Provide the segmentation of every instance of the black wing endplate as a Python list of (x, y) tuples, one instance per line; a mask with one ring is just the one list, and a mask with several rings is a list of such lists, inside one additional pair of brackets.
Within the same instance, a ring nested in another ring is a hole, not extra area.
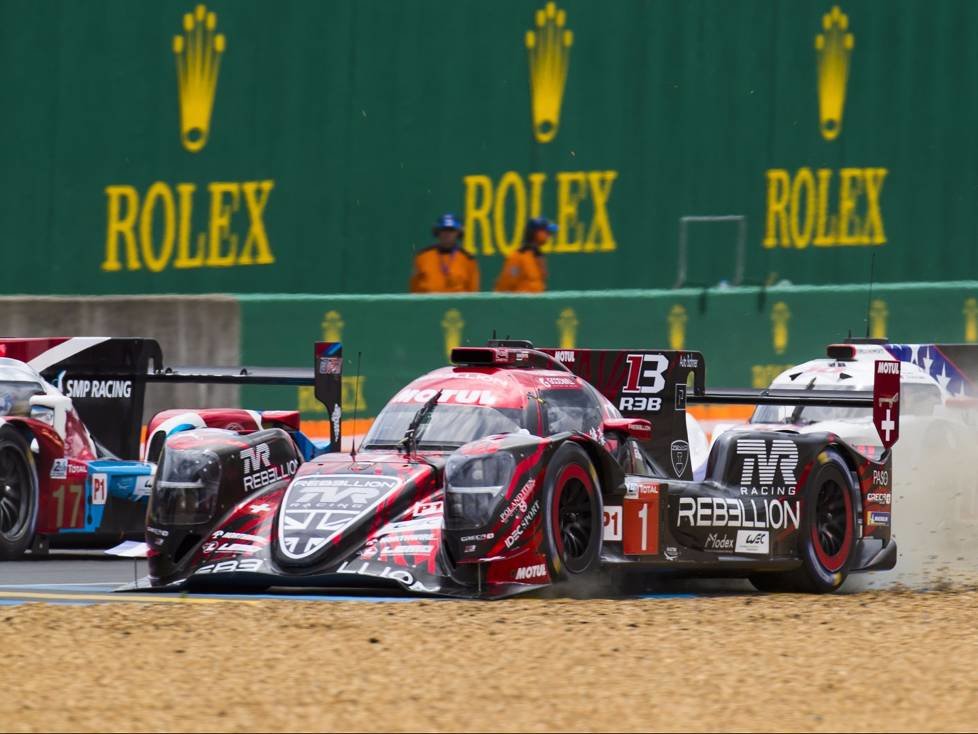
[(340, 445), (342, 346), (340, 342), (319, 342), (314, 345), (314, 368), (181, 366), (171, 367), (165, 365), (161, 349), (156, 339), (140, 338), (75, 337), (71, 338), (0, 338), (0, 354), (26, 362), (69, 397), (82, 420), (101, 444), (120, 457), (134, 458), (138, 457), (146, 383), (181, 383), (242, 385), (313, 386), (317, 398), (325, 405), (331, 420), (331, 445), (336, 451)]

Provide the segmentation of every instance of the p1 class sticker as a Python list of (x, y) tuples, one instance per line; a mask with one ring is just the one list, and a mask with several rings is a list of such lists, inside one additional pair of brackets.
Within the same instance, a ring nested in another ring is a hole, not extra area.
[(104, 505), (107, 499), (108, 487), (107, 475), (103, 473), (93, 474), (91, 480), (91, 501), (92, 505)]

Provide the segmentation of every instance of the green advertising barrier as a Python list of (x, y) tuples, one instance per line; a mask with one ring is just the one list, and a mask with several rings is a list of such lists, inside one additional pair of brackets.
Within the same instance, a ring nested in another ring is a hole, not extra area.
[(875, 278), (883, 282), (978, 278), (978, 213), (973, 194), (978, 186), (978, 97), (971, 88), (978, 75), (978, 4), (971, 0), (794, 0), (615, 0), (425, 0), (235, 1), (0, 0), (0, 21), (9, 31), (0, 45), (0, 78), (6, 115), (0, 116), (0, 216), (7, 245), (0, 283), (3, 293), (116, 294), (298, 292), (384, 293), (406, 291), (414, 250), (428, 245), (435, 215), (455, 210), (465, 222), (465, 245), (480, 262), (483, 290), (490, 290), (505, 255), (518, 246), (526, 217), (543, 213), (560, 226), (550, 250), (551, 289), (668, 288), (680, 283), (859, 283), (869, 276), (869, 251), (879, 251)]
[[(394, 392), (419, 374), (447, 363), (452, 346), (482, 343), (492, 336), (531, 339), (537, 346), (609, 348), (663, 348), (700, 350), (706, 357), (708, 386), (765, 388), (773, 376), (787, 367), (824, 354), (826, 344), (852, 335), (882, 337), (908, 342), (978, 342), (978, 282), (958, 282), (933, 285), (910, 284), (876, 285), (871, 296), (866, 286), (747, 288), (660, 291), (556, 292), (537, 295), (394, 296), (314, 296), (258, 295), (241, 297), (242, 358), (245, 364), (284, 366), (312, 365), (312, 342), (341, 340), (344, 345), (344, 417), (351, 418), (355, 403), (357, 354), (361, 355), (358, 413), (362, 417), (375, 416)], [(259, 407), (299, 406), (305, 419), (319, 420), (327, 418), (308, 391), (264, 389), (245, 393), (245, 403)]]

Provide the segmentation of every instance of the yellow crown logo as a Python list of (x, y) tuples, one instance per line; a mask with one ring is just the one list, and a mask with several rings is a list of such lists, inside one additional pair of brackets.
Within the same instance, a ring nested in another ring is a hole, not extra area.
[(534, 135), (540, 143), (550, 142), (557, 134), (562, 100), (569, 63), (570, 48), (573, 41), (573, 33), (564, 27), (566, 23), (566, 14), (564, 10), (558, 10), (554, 2), (548, 2), (544, 8), (537, 11), (535, 17), (536, 29), (527, 32), (525, 42), (528, 49), (532, 115)]
[(685, 344), (686, 326), (688, 319), (687, 312), (684, 306), (680, 304), (675, 304), (670, 310), (667, 317), (669, 332), (669, 339), (670, 349), (675, 350), (682, 350)]
[(978, 301), (974, 298), (967, 298), (964, 303), (963, 314), (965, 318), (964, 327), (964, 340), (968, 343), (974, 343), (978, 342)]
[(819, 103), (820, 125), (822, 136), (827, 140), (834, 140), (841, 131), (843, 113), (851, 52), (854, 46), (854, 35), (848, 32), (849, 19), (838, 6), (833, 6), (830, 12), (825, 14), (822, 19), (823, 33), (819, 33), (815, 38)]
[(787, 348), (789, 340), (789, 329), (788, 324), (791, 317), (791, 313), (786, 303), (782, 302), (777, 302), (772, 306), (770, 317), (772, 324), (772, 343), (775, 353), (779, 355), (784, 353)]
[(443, 316), (441, 323), (444, 339), (444, 345), (446, 357), (450, 360), (452, 350), (461, 345), (463, 330), (465, 323), (461, 313), (458, 309), (453, 308), (446, 311)]
[(196, 6), (194, 12), (185, 14), (183, 20), (183, 34), (174, 36), (173, 49), (176, 59), (181, 121), (181, 142), (189, 152), (197, 152), (203, 148), (208, 139), (212, 109), (217, 83), (221, 56), (225, 50), (226, 42), (223, 34), (215, 33), (217, 20), (215, 12), (208, 12), (203, 4)]
[(885, 301), (881, 299), (874, 299), (871, 304), (869, 311), (870, 329), (870, 337), (879, 339), (883, 339), (887, 338), (887, 319), (889, 314), (887, 305)]
[(575, 312), (572, 308), (565, 308), (561, 312), (556, 322), (558, 333), (559, 344), (560, 348), (566, 350), (575, 348), (576, 343), (577, 329), (579, 322)]

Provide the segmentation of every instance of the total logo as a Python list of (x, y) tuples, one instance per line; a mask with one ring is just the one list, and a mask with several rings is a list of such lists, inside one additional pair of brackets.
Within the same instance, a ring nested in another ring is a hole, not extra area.
[(537, 579), (541, 579), (547, 577), (547, 572), (545, 564), (537, 564), (518, 568), (514, 573), (514, 579), (518, 581)]

